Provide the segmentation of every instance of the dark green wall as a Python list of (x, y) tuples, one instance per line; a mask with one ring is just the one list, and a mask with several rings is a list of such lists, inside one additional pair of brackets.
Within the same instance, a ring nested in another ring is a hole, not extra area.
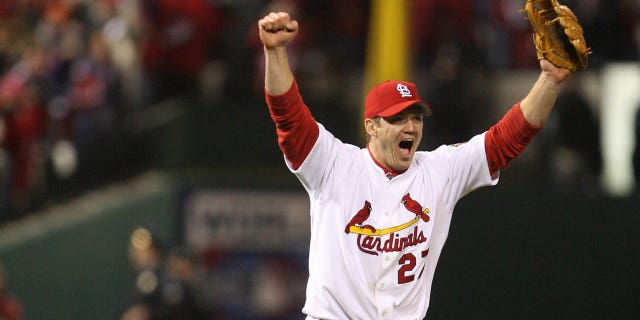
[(528, 192), (514, 192), (500, 186), (480, 190), (462, 199), (455, 211), (448, 240), (438, 265), (433, 286), (429, 320), (452, 319), (595, 319), (640, 319), (640, 198), (636, 195), (627, 199), (613, 199), (604, 197), (534, 191)]
[[(110, 197), (101, 197), (84, 201), (91, 203), (69, 208), (80, 212), (57, 212), (54, 219), (43, 218), (30, 224), (12, 227), (13, 231), (4, 231), (0, 248), (0, 258), (4, 263), (9, 274), (9, 286), (23, 303), (29, 319), (118, 319), (131, 292), (135, 273), (128, 262), (127, 251), (128, 238), (132, 229), (139, 224), (149, 225), (169, 242), (174, 241), (176, 227), (175, 216), (175, 193), (168, 186), (141, 193), (125, 191)], [(16, 244), (12, 238), (23, 238)], [(53, 229), (46, 231), (41, 229), (46, 227)], [(6, 235), (17, 231), (18, 235)]]

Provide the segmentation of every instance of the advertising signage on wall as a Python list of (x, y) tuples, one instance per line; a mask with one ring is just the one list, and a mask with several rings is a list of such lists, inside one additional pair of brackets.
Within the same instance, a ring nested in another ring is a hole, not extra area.
[(297, 245), (306, 248), (309, 236), (309, 202), (306, 194), (293, 192), (289, 193), (273, 191), (232, 191), (206, 190), (193, 191), (185, 200), (183, 214), (184, 238), (186, 245), (197, 250), (220, 249), (283, 250)]
[(248, 190), (220, 190), (201, 188), (188, 191), (181, 204), (183, 243), (197, 253), (205, 271), (199, 283), (217, 317), (228, 319), (299, 319), (304, 301), (306, 279), (308, 275), (309, 215), (309, 201), (306, 193)]

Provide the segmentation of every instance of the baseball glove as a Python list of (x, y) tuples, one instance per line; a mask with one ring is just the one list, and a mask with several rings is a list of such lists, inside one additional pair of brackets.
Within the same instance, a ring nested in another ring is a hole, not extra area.
[(557, 67), (569, 69), (572, 72), (585, 69), (588, 63), (588, 56), (591, 52), (587, 46), (584, 37), (582, 28), (577, 18), (570, 8), (561, 4), (556, 0), (527, 0), (524, 10), (526, 13), (533, 30), (538, 59), (546, 59)]

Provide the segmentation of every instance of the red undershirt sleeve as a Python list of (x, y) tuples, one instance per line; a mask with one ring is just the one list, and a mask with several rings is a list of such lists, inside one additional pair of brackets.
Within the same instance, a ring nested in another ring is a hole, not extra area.
[(309, 154), (315, 143), (319, 135), (319, 128), (309, 109), (304, 103), (300, 94), (297, 83), (294, 80), (291, 87), (285, 94), (275, 96), (268, 94), (265, 89), (265, 98), (269, 111), (271, 117), (275, 124), (278, 138), (278, 143), (284, 155), (292, 168), (295, 170), (299, 168)]
[(492, 176), (498, 171), (507, 167), (510, 161), (519, 156), (542, 128), (531, 125), (524, 117), (523, 113), (520, 107), (520, 103), (517, 103), (506, 113), (500, 121), (489, 129), (485, 136), (485, 150), (487, 157), (490, 173)]

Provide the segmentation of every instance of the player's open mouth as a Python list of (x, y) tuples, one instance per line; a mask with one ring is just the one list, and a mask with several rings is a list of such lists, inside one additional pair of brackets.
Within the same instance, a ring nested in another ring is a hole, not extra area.
[(400, 149), (404, 151), (405, 151), (406, 155), (409, 155), (412, 149), (414, 143), (414, 139), (410, 138), (411, 139), (405, 139), (401, 141), (400, 140), (399, 147)]

